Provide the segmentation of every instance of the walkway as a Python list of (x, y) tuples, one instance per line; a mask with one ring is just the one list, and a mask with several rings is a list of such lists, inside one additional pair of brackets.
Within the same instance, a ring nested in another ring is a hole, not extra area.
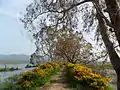
[(65, 76), (65, 72), (63, 68), (62, 70), (59, 71), (61, 72), (56, 73), (58, 74), (52, 77), (51, 78), (50, 83), (49, 83), (38, 89), (36, 90), (72, 90), (67, 86)]

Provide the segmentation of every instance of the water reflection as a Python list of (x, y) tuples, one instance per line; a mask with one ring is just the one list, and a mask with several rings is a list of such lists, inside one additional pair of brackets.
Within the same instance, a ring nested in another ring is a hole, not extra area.
[[(23, 72), (28, 71), (34, 69), (32, 68), (25, 68), (26, 64), (18, 64), (16, 65), (12, 64), (8, 64), (7, 67), (15, 67), (16, 68), (17, 67), (21, 69), (22, 70), (10, 71), (4, 72), (0, 72), (0, 83), (3, 83), (5, 78), (7, 78), (17, 74), (17, 75)], [(4, 65), (0, 65), (0, 68), (4, 68), (5, 66)]]

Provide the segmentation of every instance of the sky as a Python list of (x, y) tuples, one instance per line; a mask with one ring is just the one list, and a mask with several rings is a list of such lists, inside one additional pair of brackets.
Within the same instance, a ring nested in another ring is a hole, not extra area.
[(0, 0), (0, 54), (29, 54), (29, 55), (34, 52), (35, 48), (35, 46), (28, 34), (27, 31), (24, 30), (24, 26), (23, 25), (19, 20), (21, 13), (21, 12), (23, 13), (25, 9), (25, 7), (33, 0)]

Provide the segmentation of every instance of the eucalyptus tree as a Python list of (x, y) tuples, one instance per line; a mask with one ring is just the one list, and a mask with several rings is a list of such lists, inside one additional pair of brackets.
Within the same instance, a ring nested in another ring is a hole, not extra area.
[[(94, 30), (95, 31), (97, 36), (101, 36), (103, 40), (105, 46), (108, 53), (109, 57), (114, 69), (115, 69), (117, 76), (118, 83), (117, 84), (118, 90), (120, 90), (120, 58), (116, 49), (120, 47), (120, 12), (119, 1), (117, 0), (34, 0), (26, 9), (26, 13), (22, 19), (22, 23), (23, 22), (26, 29), (35, 34), (37, 33), (34, 33), (40, 31), (44, 28), (51, 27), (57, 28), (55, 29), (58, 30), (61, 28), (69, 28), (76, 29), (77, 26), (79, 26), (79, 24), (78, 22), (82, 16), (82, 18), (84, 22), (82, 24), (84, 28), (83, 29), (84, 31), (91, 32)], [(111, 35), (113, 35), (115, 39), (113, 40), (111, 37)]]
[(92, 49), (92, 45), (86, 41), (83, 37), (82, 33), (80, 32), (76, 32), (72, 33), (74, 32), (70, 29), (66, 29), (68, 30), (64, 30), (61, 34), (62, 35), (58, 35), (58, 37), (56, 39), (55, 45), (54, 54), (56, 58), (60, 58), (63, 62), (80, 63), (88, 64), (86, 63), (91, 62), (92, 62), (93, 58), (90, 58), (93, 56)]
[[(39, 65), (39, 62), (44, 61), (44, 57), (48, 56), (49, 60), (53, 60), (58, 61), (60, 60), (64, 62), (69, 62), (73, 63), (80, 62), (87, 64), (89, 61), (89, 63), (93, 61), (91, 57), (92, 55), (93, 57), (92, 49), (92, 45), (86, 41), (83, 37), (82, 33), (77, 31), (75, 32), (71, 29), (61, 30), (63, 29), (55, 30), (54, 28), (50, 28), (50, 27), (45, 30), (44, 31), (44, 36), (40, 34), (39, 31), (36, 35), (35, 33), (34, 36), (33, 36), (36, 41), (35, 44), (36, 45), (36, 49), (35, 53), (31, 55), (30, 63), (35, 64), (33, 63), (38, 63)], [(38, 33), (39, 33), (39, 35), (37, 35)]]

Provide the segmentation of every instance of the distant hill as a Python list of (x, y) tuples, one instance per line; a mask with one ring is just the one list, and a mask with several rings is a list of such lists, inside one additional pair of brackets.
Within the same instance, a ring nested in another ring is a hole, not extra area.
[(29, 60), (30, 56), (29, 55), (19, 54), (13, 54), (9, 55), (0, 55), (0, 64), (2, 64), (5, 63), (3, 64), (8, 63), (29, 63)]

